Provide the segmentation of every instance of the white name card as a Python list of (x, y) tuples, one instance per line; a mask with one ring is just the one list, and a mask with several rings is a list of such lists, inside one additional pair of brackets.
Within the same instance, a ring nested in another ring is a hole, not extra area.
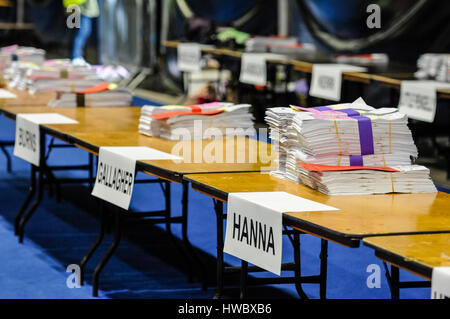
[(450, 299), (450, 267), (434, 267), (432, 273), (432, 280), (431, 299)]
[(178, 69), (184, 72), (196, 72), (201, 70), (201, 57), (202, 57), (200, 44), (195, 43), (181, 43), (177, 45)]
[(99, 155), (97, 173), (96, 179), (92, 195), (122, 208), (128, 210), (133, 192), (137, 160), (160, 160), (181, 159), (181, 158), (158, 150), (147, 147), (101, 147), (99, 151)]
[(430, 123), (434, 121), (436, 112), (436, 89), (441, 88), (446, 89), (450, 89), (450, 84), (433, 81), (402, 81), (401, 84), (399, 107), (399, 112), (406, 114), (410, 118)]
[(16, 119), (16, 131), (15, 138), (14, 155), (27, 161), (36, 166), (40, 166), (40, 133), (39, 124), (76, 124), (78, 122), (57, 113), (37, 113), (33, 114), (17, 114)]
[(341, 101), (342, 76), (342, 72), (366, 72), (368, 68), (354, 66), (350, 65), (340, 64), (314, 64), (312, 70), (311, 87), (309, 93), (310, 97), (311, 96), (322, 98), (334, 101)]
[(228, 198), (227, 221), (224, 248), (225, 252), (260, 267), (277, 275), (281, 274), (282, 246), (282, 213), (287, 212), (310, 211), (323, 211), (336, 210), (335, 208), (328, 206), (283, 192), (250, 192), (246, 193), (229, 193)]
[(14, 99), (18, 97), (13, 93), (4, 89), (0, 89), (0, 99)]
[(286, 58), (285, 56), (275, 54), (261, 53), (244, 53), (241, 57), (241, 68), (239, 81), (243, 83), (255, 85), (266, 85), (267, 81), (267, 65), (266, 61), (269, 59), (278, 60), (282, 60)]

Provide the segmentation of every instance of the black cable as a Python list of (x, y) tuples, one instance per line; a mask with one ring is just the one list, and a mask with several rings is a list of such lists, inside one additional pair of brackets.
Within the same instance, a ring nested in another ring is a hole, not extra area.
[(297, 0), (300, 13), (305, 23), (309, 30), (316, 39), (326, 46), (336, 51), (358, 51), (380, 43), (388, 39), (391, 39), (398, 35), (405, 28), (411, 25), (411, 23), (420, 11), (424, 9), (425, 6), (429, 5), (431, 1), (427, 0), (419, 0), (404, 14), (384, 31), (377, 32), (365, 38), (351, 39), (344, 39), (330, 34), (318, 20), (316, 16), (311, 11), (305, 0)]

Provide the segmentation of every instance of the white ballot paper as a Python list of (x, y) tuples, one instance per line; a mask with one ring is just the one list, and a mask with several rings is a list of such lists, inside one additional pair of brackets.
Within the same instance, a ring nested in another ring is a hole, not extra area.
[(201, 56), (202, 58), (201, 50), (201, 46), (196, 43), (181, 43), (177, 45), (178, 69), (184, 72), (196, 72), (201, 70)]
[(445, 83), (434, 81), (402, 81), (401, 86), (399, 104), (399, 112), (406, 114), (410, 118), (430, 123), (434, 121), (436, 110), (436, 89), (450, 89), (450, 83)]
[(246, 192), (244, 193), (229, 193), (228, 198), (227, 221), (224, 249), (225, 252), (246, 261), (258, 266), (277, 275), (280, 275), (281, 269), (282, 247), (282, 213), (287, 212), (314, 211), (329, 211), (338, 209), (309, 200), (284, 192)]
[(240, 77), (239, 81), (243, 83), (257, 85), (266, 85), (267, 79), (267, 69), (266, 60), (270, 59), (277, 60), (282, 60), (287, 57), (280, 55), (276, 54), (260, 53), (243, 53), (241, 59), (241, 66)]
[(434, 267), (432, 273), (432, 280), (431, 299), (450, 299), (450, 267)]
[(136, 160), (174, 160), (181, 159), (180, 157), (147, 147), (100, 147), (99, 154), (97, 174), (95, 183), (92, 195), (102, 199), (126, 210), (129, 208), (133, 190), (135, 177), (136, 165)]
[(0, 99), (6, 99), (13, 98), (17, 98), (17, 96), (15, 94), (8, 91), (4, 89), (0, 89)]
[(323, 98), (334, 101), (340, 101), (341, 97), (342, 77), (342, 72), (366, 72), (368, 68), (342, 64), (314, 64), (312, 68), (311, 88), (308, 95), (316, 97)]
[(15, 138), (14, 155), (23, 159), (37, 166), (40, 166), (40, 133), (39, 124), (76, 124), (78, 122), (65, 116), (55, 113), (38, 113), (30, 114), (32, 113), (25, 114), (21, 113), (16, 115), (16, 131)]

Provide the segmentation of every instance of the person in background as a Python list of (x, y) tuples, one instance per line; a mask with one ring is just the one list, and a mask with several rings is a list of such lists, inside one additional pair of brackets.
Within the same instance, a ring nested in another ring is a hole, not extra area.
[(80, 24), (80, 28), (78, 29), (74, 39), (72, 55), (72, 61), (74, 65), (88, 65), (83, 56), (83, 51), (86, 44), (92, 32), (93, 19), (99, 17), (99, 6), (97, 0), (73, 1), (67, 0), (63, 0), (65, 7), (78, 1), (81, 11)]

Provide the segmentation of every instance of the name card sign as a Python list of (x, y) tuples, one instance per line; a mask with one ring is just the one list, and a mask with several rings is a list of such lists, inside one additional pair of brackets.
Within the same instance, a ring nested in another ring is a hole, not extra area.
[(431, 123), (434, 121), (436, 112), (436, 89), (441, 88), (446, 89), (450, 89), (450, 84), (446, 83), (442, 83), (435, 81), (402, 81), (401, 84), (399, 104), (398, 108), (400, 112), (406, 114), (410, 118)]
[(194, 43), (181, 43), (177, 45), (178, 70), (185, 72), (197, 72), (201, 70), (201, 57), (202, 57), (200, 44)]
[(311, 89), (310, 87), (309, 95), (334, 101), (341, 101), (342, 76), (342, 72), (366, 72), (368, 68), (342, 64), (314, 64), (312, 68)]
[(36, 166), (40, 166), (40, 154), (41, 150), (40, 139), (40, 133), (39, 124), (76, 124), (78, 122), (57, 113), (37, 113), (35, 114), (17, 114), (16, 119), (16, 127), (14, 151), (13, 154), (27, 161)]
[(18, 98), (16, 97), (18, 96), (13, 93), (4, 89), (0, 89), (0, 99), (13, 99)]
[(267, 81), (267, 63), (266, 63), (268, 59), (279, 60), (285, 59), (285, 56), (275, 54), (261, 53), (243, 53), (241, 57), (241, 68), (239, 81), (243, 83), (255, 85), (266, 85)]
[(450, 299), (450, 267), (434, 267), (432, 273), (432, 280), (431, 299)]
[(258, 266), (277, 275), (281, 274), (282, 246), (282, 213), (287, 212), (310, 211), (325, 211), (336, 210), (335, 208), (325, 205), (283, 192), (247, 192), (245, 193), (229, 193), (228, 198), (227, 221), (224, 248), (225, 252), (246, 261)]
[(147, 147), (100, 147), (99, 153), (97, 173), (96, 179), (92, 195), (122, 208), (128, 210), (133, 192), (136, 169), (136, 160), (178, 160), (182, 158)]

